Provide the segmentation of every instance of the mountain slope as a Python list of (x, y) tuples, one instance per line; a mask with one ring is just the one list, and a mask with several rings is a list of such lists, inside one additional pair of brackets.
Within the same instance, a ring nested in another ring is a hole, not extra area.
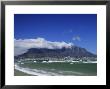
[(89, 52), (85, 49), (80, 47), (74, 46), (70, 47), (72, 48), (66, 48), (64, 47), (60, 49), (54, 49), (40, 48), (35, 48), (27, 49), (29, 50), (25, 53), (21, 55), (14, 57), (17, 58), (21, 58), (19, 57), (26, 58), (38, 58), (47, 57), (60, 58), (67, 57), (67, 56), (79, 58), (82, 57), (96, 57), (96, 55), (90, 52)]

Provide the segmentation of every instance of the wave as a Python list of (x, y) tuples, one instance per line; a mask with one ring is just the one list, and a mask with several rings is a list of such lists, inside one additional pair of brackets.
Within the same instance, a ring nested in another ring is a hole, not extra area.
[(18, 64), (15, 64), (15, 69), (24, 73), (35, 76), (62, 76), (67, 75), (74, 76), (78, 76), (87, 75), (84, 73), (73, 71), (68, 71), (58, 70), (54, 69), (44, 70), (33, 69), (20, 67)]
[(16, 64), (15, 65), (15, 69), (19, 71), (24, 72), (24, 73), (36, 76), (55, 76), (53, 75), (57, 76), (56, 75), (60, 76), (60, 74), (55, 73), (42, 70), (41, 70), (34, 69), (26, 68), (21, 67)]

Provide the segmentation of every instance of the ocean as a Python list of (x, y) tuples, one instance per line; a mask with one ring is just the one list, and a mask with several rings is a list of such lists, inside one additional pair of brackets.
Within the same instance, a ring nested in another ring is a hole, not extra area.
[(44, 62), (28, 61), (24, 61), (20, 62), (16, 62), (14, 66), (15, 72), (14, 70), (14, 75), (17, 76), (97, 76), (97, 62), (63, 62), (65, 61), (60, 62), (56, 61), (56, 62), (49, 61), (51, 62)]

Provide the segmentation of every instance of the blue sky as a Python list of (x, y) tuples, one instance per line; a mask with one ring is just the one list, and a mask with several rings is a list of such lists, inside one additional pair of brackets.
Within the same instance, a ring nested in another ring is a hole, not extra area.
[(89, 51), (96, 54), (97, 44), (97, 15), (95, 14), (15, 14), (14, 17), (14, 35), (15, 39), (34, 39), (38, 37), (44, 38), (49, 41), (59, 41), (71, 42), (76, 45), (87, 49)]

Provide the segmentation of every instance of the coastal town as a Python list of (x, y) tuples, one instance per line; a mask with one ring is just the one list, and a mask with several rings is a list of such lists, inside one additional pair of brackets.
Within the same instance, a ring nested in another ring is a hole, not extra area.
[(25, 58), (15, 59), (19, 61), (17, 62), (26, 61), (24, 62), (28, 61), (39, 62), (96, 62), (98, 60), (94, 57), (86, 57), (78, 58), (67, 56), (69, 57), (59, 58), (52, 58), (48, 57), (40, 58), (27, 58), (23, 59)]

